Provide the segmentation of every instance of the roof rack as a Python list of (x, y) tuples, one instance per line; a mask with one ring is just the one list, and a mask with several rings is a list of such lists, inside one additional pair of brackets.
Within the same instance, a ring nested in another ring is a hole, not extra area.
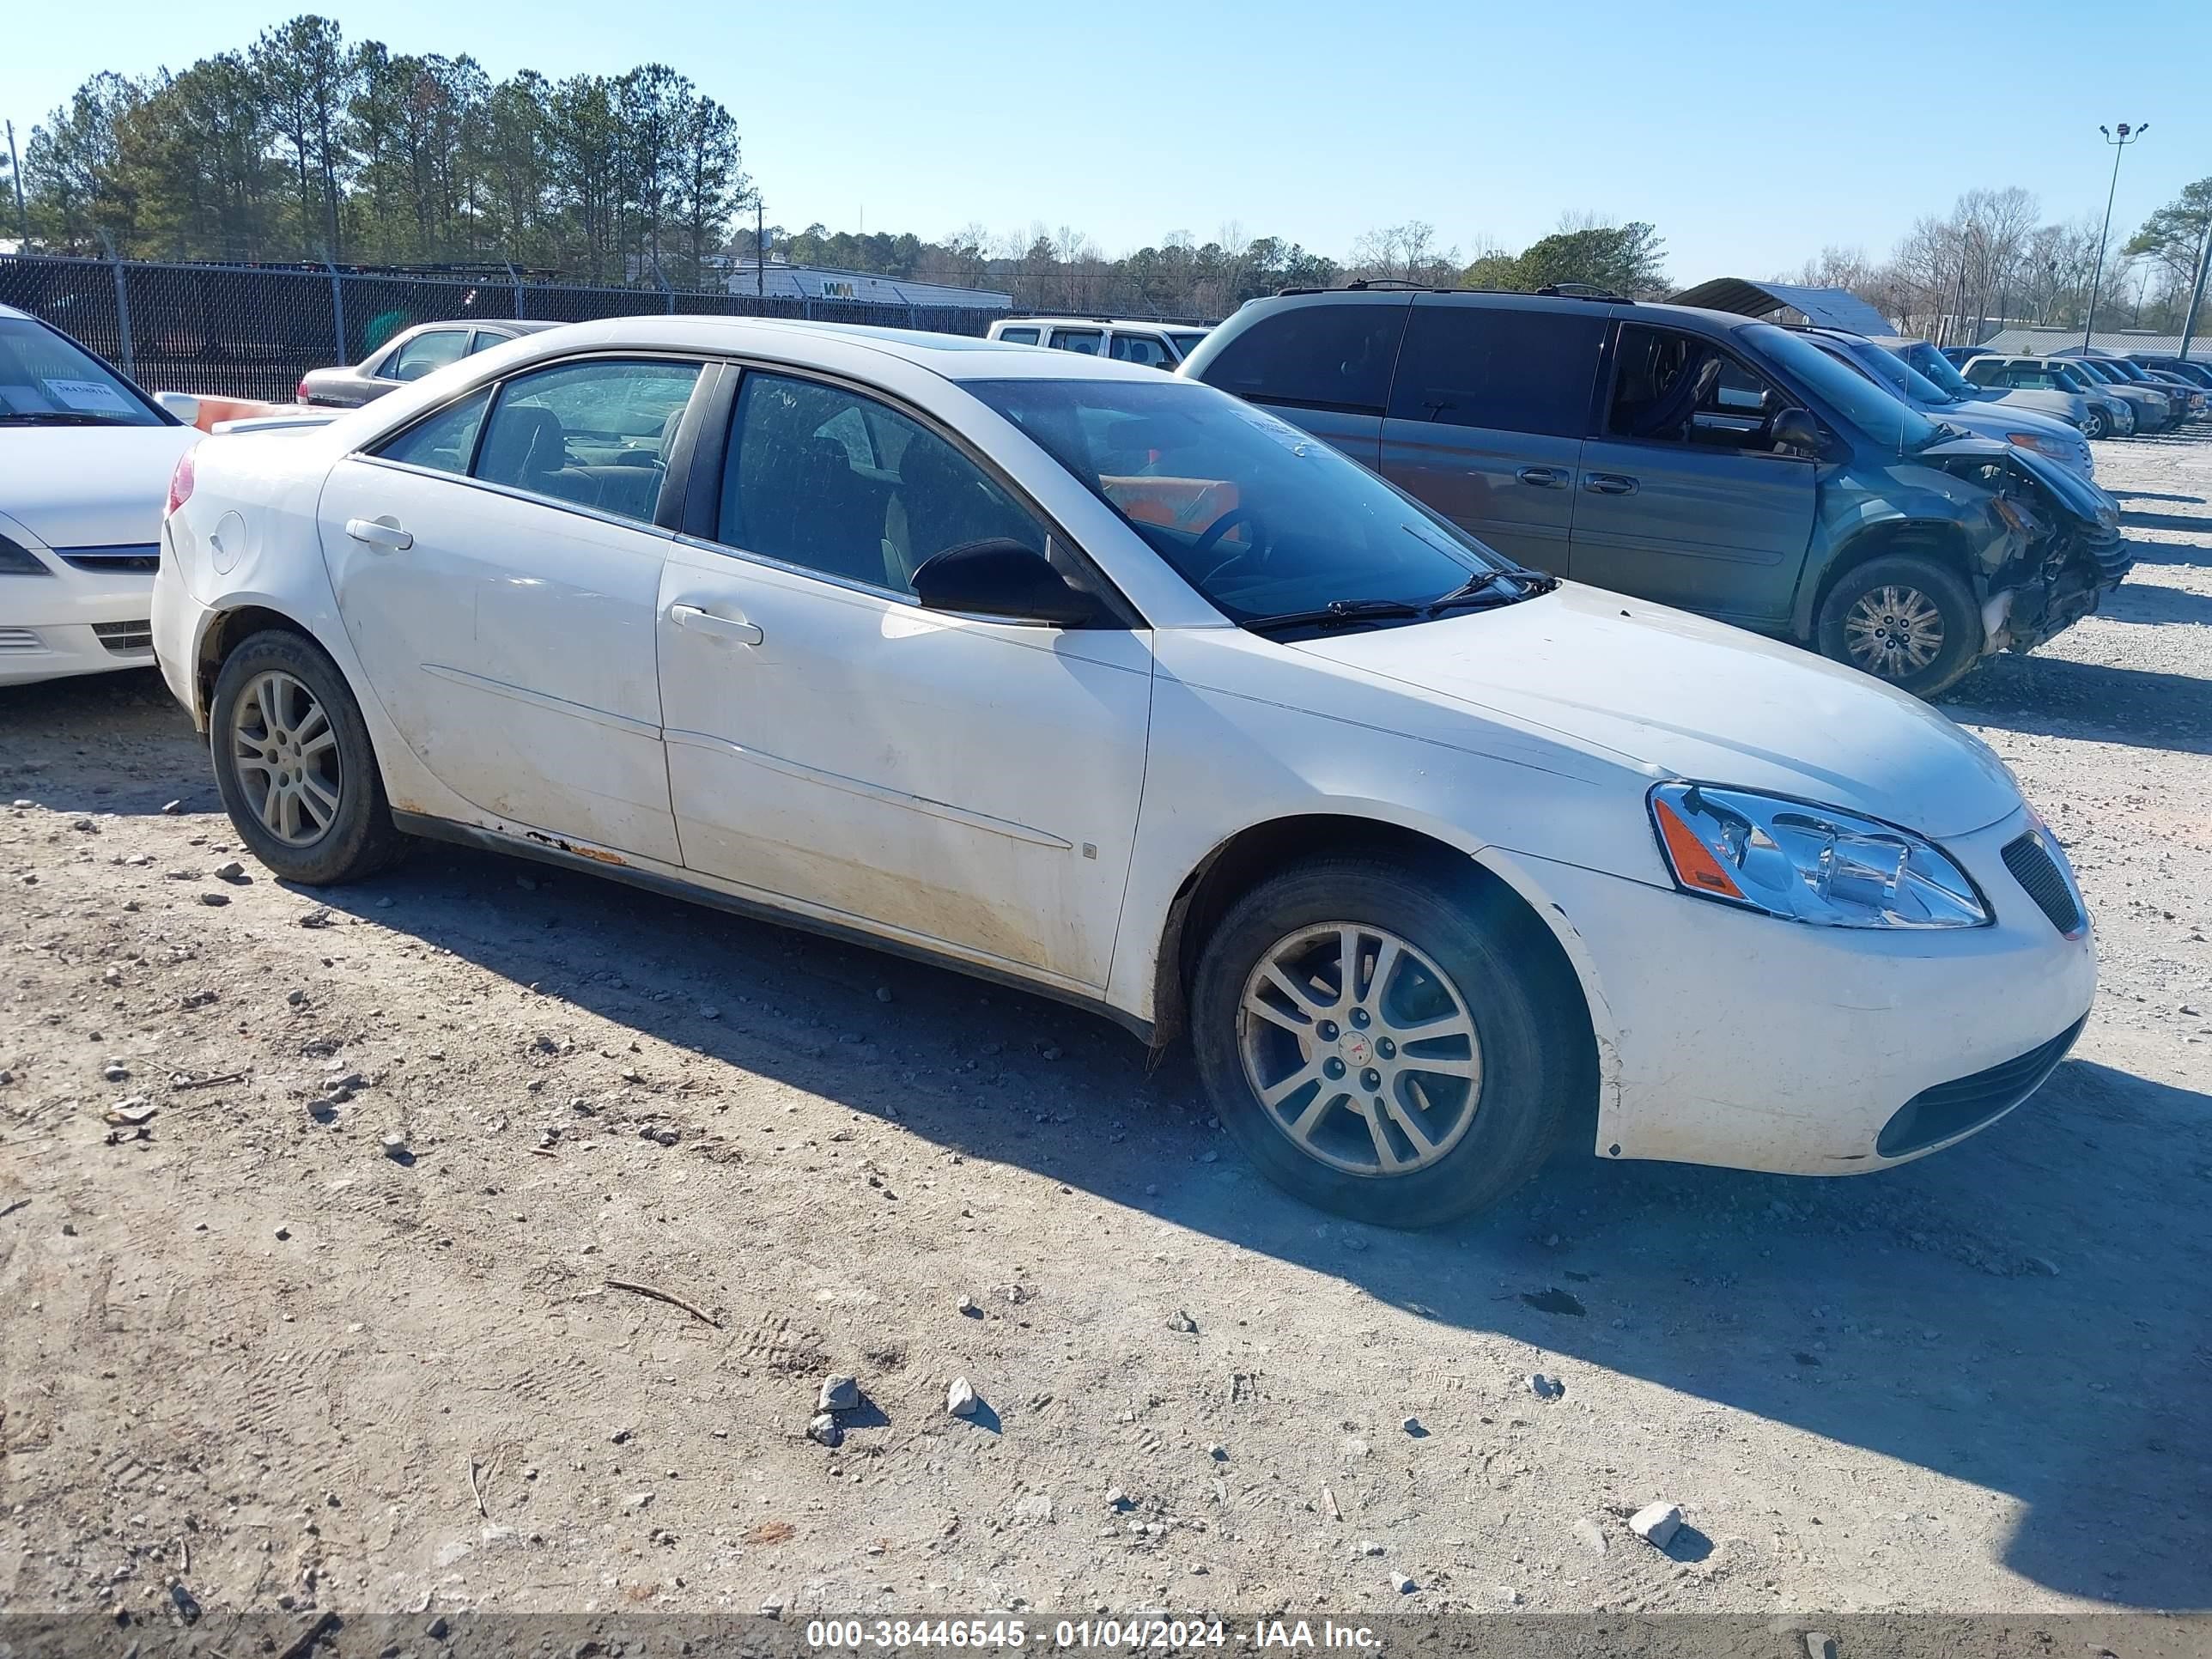
[(1596, 285), (1570, 282), (1547, 284), (1534, 291), (1540, 296), (1568, 298), (1608, 303), (1635, 303), (1631, 297)]

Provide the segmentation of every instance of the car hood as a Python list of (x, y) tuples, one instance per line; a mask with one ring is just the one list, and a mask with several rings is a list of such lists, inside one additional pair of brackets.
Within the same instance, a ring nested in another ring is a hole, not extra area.
[(162, 425), (138, 427), (53, 427), (0, 428), (0, 511), (51, 547), (146, 544), (158, 541), (169, 478), (178, 457), (202, 436), (191, 427)]
[(1758, 789), (1853, 811), (1941, 838), (1979, 830), (2016, 811), (2021, 799), (2011, 774), (1987, 747), (1931, 708), (1865, 675), (1742, 630), (1602, 590), (1567, 584), (1547, 597), (1420, 623), (1322, 636), (1290, 647), (1476, 709), (1493, 712), (1633, 761), (1652, 775)]
[[(1924, 412), (1957, 422), (1961, 416), (1974, 417), (1995, 427), (2001, 422), (2002, 431), (2021, 430), (2051, 437), (2083, 442), (2079, 428), (2053, 415), (2039, 412), (2039, 406), (2032, 404), (2009, 404), (1981, 398), (1936, 407)], [(2072, 394), (2056, 394), (2070, 403)]]

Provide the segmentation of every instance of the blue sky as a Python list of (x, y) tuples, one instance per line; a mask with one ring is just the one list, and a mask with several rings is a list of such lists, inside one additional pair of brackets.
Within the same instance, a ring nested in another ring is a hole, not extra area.
[[(2148, 120), (2153, 131), (2124, 158), (2114, 228), (2132, 228), (2188, 180), (2212, 174), (2212, 6), (2204, 0), (2012, 0), (2000, 7), (1838, 0), (1790, 7), (1633, 3), (1470, 4), (1466, 0), (1193, 4), (776, 3), (471, 0), (347, 2), (324, 7), (349, 33), (404, 50), (474, 54), (495, 76), (526, 64), (555, 76), (658, 58), (684, 71), (734, 112), (772, 222), (945, 232), (975, 220), (1000, 233), (1070, 223), (1113, 254), (1181, 229), (1204, 241), (1230, 223), (1341, 255), (1365, 229), (1421, 218), (1467, 253), (1486, 240), (1516, 248), (1581, 210), (1656, 222), (1675, 278), (1773, 274), (1836, 242), (1883, 253), (1912, 220), (1974, 185), (2025, 185), (2054, 219), (2102, 213), (2110, 159), (2097, 125)], [(17, 6), (0, 30), (0, 111), (24, 131), (96, 69), (143, 72), (249, 39), (286, 11), (235, 0), (108, 0), (88, 12), (66, 5)]]

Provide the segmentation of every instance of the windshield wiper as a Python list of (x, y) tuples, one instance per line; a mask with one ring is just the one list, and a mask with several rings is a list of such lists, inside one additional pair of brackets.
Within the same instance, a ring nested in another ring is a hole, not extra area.
[(0, 425), (92, 425), (129, 424), (103, 416), (72, 410), (26, 410), (0, 412)]
[(1424, 618), (1430, 611), (1426, 605), (1386, 599), (1350, 599), (1334, 600), (1320, 608), (1247, 619), (1239, 625), (1249, 631), (1265, 632), (1302, 626), (1337, 626), (1372, 620)]
[(1510, 580), (1522, 586), (1524, 597), (1533, 597), (1552, 591), (1559, 586), (1559, 579), (1543, 573), (1515, 568), (1477, 571), (1458, 587), (1429, 602), (1425, 610), (1432, 614), (1447, 608), (1487, 598), (1498, 582)]

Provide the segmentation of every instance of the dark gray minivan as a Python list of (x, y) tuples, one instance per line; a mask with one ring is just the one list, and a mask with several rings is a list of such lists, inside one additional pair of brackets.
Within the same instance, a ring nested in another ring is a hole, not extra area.
[(1272, 408), (1352, 456), (1508, 556), (1567, 578), (1675, 605), (1805, 645), (1930, 696), (1990, 651), (2032, 648), (2091, 611), (2130, 563), (2110, 499), (2047, 461), (1928, 419), (1790, 331), (1733, 314), (1612, 299), (1447, 290), (1354, 289), (1288, 294), (1249, 303), (1203, 341), (1178, 372)]

